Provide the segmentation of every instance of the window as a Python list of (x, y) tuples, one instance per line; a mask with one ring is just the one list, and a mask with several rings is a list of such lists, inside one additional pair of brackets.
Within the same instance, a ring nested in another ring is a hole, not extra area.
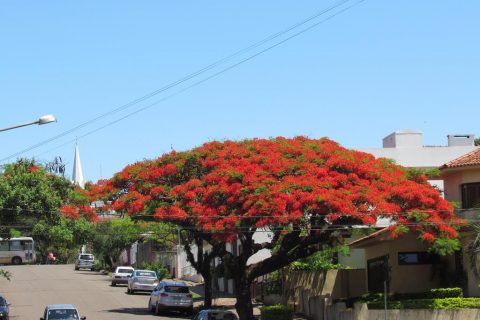
[(23, 249), (23, 241), (17, 240), (11, 240), (10, 243), (10, 251), (22, 251)]
[(0, 244), (0, 251), (8, 251), (9, 249), (9, 242), (7, 241), (1, 241)]
[(480, 208), (480, 183), (467, 183), (469, 184), (465, 184), (461, 185), (462, 201), (462, 208), (465, 209), (476, 208)]
[(55, 309), (53, 310), (49, 310), (48, 315), (48, 320), (52, 319), (71, 320), (75, 320), (79, 319), (78, 315), (76, 310), (72, 309)]
[(434, 263), (438, 260), (438, 256), (434, 254), (431, 254), (427, 252), (399, 252), (398, 255), (398, 264), (401, 265), (413, 265), (430, 264)]
[(118, 269), (117, 273), (125, 273), (132, 274), (133, 272), (133, 270), (131, 269), (120, 269), (122, 268)]
[(189, 288), (185, 286), (166, 286), (165, 288), (165, 292), (174, 293), (189, 293)]
[(135, 274), (135, 276), (140, 277), (155, 277), (156, 279), (156, 274), (155, 272), (141, 271), (136, 271)]

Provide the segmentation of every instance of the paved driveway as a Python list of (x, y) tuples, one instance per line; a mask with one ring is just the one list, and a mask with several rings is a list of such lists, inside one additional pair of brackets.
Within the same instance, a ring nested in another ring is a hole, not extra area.
[(11, 319), (27, 320), (32, 319), (38, 319), (42, 316), (45, 305), (56, 303), (72, 303), (77, 306), (82, 316), (86, 316), (88, 320), (97, 319), (138, 319), (142, 320), (153, 319), (183, 319), (179, 314), (171, 313), (161, 317), (157, 317), (147, 312), (147, 306), (150, 294), (143, 294), (127, 295), (125, 286), (110, 287), (110, 278), (98, 272), (82, 271), (74, 271), (74, 265), (22, 265), (20, 266), (9, 266), (1, 267), (11, 272), (13, 276), (11, 282), (0, 277), (0, 291), (11, 303)]

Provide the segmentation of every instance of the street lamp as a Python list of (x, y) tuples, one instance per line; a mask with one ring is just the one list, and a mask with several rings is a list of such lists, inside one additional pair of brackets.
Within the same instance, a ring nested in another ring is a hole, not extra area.
[(32, 125), (36, 124), (41, 125), (57, 121), (55, 117), (52, 115), (45, 115), (34, 121), (8, 127), (0, 129), (0, 132), (18, 128), (30, 125)]

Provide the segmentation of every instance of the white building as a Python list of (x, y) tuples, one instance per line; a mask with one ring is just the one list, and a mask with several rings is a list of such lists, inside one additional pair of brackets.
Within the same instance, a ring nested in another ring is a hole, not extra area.
[[(394, 160), (399, 165), (410, 168), (429, 169), (437, 169), (444, 164), (449, 162), (478, 148), (474, 144), (475, 134), (451, 134), (447, 136), (447, 144), (438, 146), (427, 146), (423, 145), (423, 136), (422, 132), (414, 130), (401, 130), (390, 134), (383, 139), (383, 148), (360, 148), (355, 150), (372, 154), (377, 158), (385, 158)], [(338, 261), (342, 264), (354, 268), (366, 268), (366, 263), (363, 249), (352, 249), (350, 256), (340, 256)], [(437, 179), (428, 180), (431, 184), (437, 187), (443, 192), (444, 188), (444, 183), (441, 177)], [(378, 221), (378, 226), (383, 226), (388, 225), (388, 221)]]
[(78, 151), (78, 146), (76, 143), (75, 148), (74, 162), (73, 167), (72, 180), (75, 185), (80, 187), (83, 189), (85, 185), (85, 181), (83, 176), (83, 172), (81, 164), (79, 150)]

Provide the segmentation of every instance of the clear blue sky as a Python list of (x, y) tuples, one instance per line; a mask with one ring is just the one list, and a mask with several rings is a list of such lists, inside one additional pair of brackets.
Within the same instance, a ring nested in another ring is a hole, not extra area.
[[(314, 138), (327, 136), (347, 147), (381, 147), (381, 138), (396, 130), (408, 128), (423, 130), (425, 144), (445, 144), (448, 133), (480, 133), (480, 43), (478, 35), (480, 28), (480, 3), (476, 1), (391, 1), (367, 0), (361, 4), (305, 33), (219, 76), (120, 122), (78, 140), (85, 177), (89, 180), (108, 178), (128, 164), (146, 158), (154, 158), (172, 149), (186, 150), (211, 140), (306, 135)], [(0, 1), (0, 67), (1, 127), (32, 120), (43, 114), (55, 114), (59, 123), (42, 126), (32, 126), (0, 133), (1, 159), (72, 128), (168, 84), (213, 62), (285, 28), (335, 3), (331, 1), (80, 1)], [(75, 139), (124, 115), (170, 94), (173, 90), (90, 125), (23, 155), (45, 161), (61, 156), (67, 164), (67, 174), (71, 175)], [(248, 56), (248, 53), (224, 65), (226, 67)]]

